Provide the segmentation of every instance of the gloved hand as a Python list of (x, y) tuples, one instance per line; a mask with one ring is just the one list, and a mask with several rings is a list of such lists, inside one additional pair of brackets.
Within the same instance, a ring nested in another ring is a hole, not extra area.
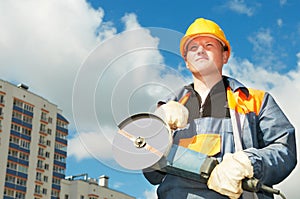
[(224, 155), (223, 160), (220, 164), (215, 167), (211, 174), (207, 184), (209, 189), (212, 189), (217, 192), (227, 196), (231, 199), (235, 199), (239, 198), (243, 191), (242, 188), (242, 181), (245, 177), (249, 178), (253, 177), (253, 167), (248, 157), (243, 151), (240, 151), (232, 154), (230, 153)]
[(161, 105), (158, 109), (157, 107), (156, 111), (153, 113), (163, 119), (170, 127), (173, 131), (174, 130), (178, 128), (182, 128), (186, 126), (187, 125), (188, 117), (189, 113), (187, 108), (183, 105), (178, 102), (174, 101), (170, 101), (165, 104)]

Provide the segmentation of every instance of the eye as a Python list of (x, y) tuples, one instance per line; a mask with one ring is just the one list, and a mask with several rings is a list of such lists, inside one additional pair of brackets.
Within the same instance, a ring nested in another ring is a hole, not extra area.
[(209, 42), (210, 43), (206, 43), (205, 46), (209, 48), (214, 46), (214, 44)]
[(188, 49), (190, 51), (197, 51), (198, 47), (198, 45), (194, 44), (192, 45), (190, 45)]

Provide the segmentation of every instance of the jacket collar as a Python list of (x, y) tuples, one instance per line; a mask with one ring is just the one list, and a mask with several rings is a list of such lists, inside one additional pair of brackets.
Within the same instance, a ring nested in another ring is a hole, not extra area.
[[(223, 81), (226, 88), (230, 87), (229, 88), (234, 92), (237, 92), (239, 90), (243, 92), (248, 98), (249, 95), (249, 91), (247, 87), (246, 87), (241, 83), (237, 80), (233, 78), (225, 76), (223, 76)], [(185, 89), (190, 90), (194, 90), (194, 86), (192, 82), (191, 84), (190, 84), (186, 86), (185, 85)]]
[(226, 87), (230, 87), (230, 89), (234, 92), (238, 91), (239, 90), (243, 92), (248, 98), (249, 96), (249, 92), (248, 88), (241, 83), (237, 80), (233, 78), (225, 76), (223, 76), (223, 81), (227, 83), (224, 84), (228, 86)]

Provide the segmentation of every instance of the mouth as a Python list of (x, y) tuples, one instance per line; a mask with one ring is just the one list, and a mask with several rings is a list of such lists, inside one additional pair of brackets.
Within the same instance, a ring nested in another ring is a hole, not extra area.
[(208, 57), (202, 56), (201, 57), (197, 57), (195, 60), (196, 62), (199, 61), (204, 60), (208, 60)]

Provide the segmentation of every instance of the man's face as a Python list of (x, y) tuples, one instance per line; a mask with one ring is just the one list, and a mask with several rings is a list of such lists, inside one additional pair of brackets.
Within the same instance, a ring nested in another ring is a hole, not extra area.
[(208, 75), (211, 73), (221, 73), (222, 71), (223, 64), (227, 63), (228, 57), (228, 52), (224, 51), (223, 48), (222, 44), (217, 39), (207, 36), (200, 36), (193, 39), (193, 40), (189, 42), (186, 48), (187, 52), (186, 57), (186, 62), (187, 66), (191, 72), (195, 75), (198, 73), (202, 76), (204, 75)]

